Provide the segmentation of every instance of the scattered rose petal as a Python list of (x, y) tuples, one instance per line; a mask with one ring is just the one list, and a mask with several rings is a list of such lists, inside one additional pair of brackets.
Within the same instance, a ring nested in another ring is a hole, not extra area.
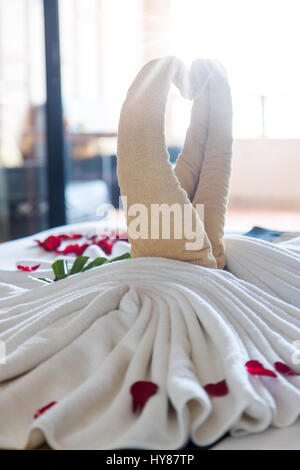
[(72, 234), (63, 234), (55, 236), (53, 235), (48, 236), (44, 242), (39, 241), (41, 240), (36, 240), (39, 246), (43, 248), (47, 251), (55, 251), (60, 246), (62, 241), (65, 240), (73, 240), (77, 239), (82, 238), (82, 234), (74, 233), (75, 234), (71, 233)]
[(218, 397), (223, 396), (229, 393), (228, 387), (225, 379), (221, 381), (214, 384), (207, 384), (207, 385), (203, 387), (208, 394), (208, 395)]
[(82, 234), (78, 234), (74, 233), (76, 234), (70, 233), (72, 234), (63, 234), (59, 235), (59, 236), (61, 240), (73, 240), (82, 238), (83, 235)]
[(98, 241), (103, 240), (108, 240), (110, 238), (108, 234), (102, 233), (104, 234), (98, 235), (93, 235), (88, 238), (88, 240), (91, 240), (95, 245)]
[(94, 235), (87, 238), (87, 242), (81, 245), (77, 244), (71, 244), (67, 246), (62, 250), (58, 250), (62, 242), (68, 240), (75, 240), (83, 237), (84, 235), (78, 233), (62, 234), (56, 236), (52, 235), (48, 236), (45, 241), (36, 240), (39, 246), (48, 251), (54, 251), (58, 254), (74, 254), (77, 256), (81, 256), (87, 247), (92, 245), (96, 245), (101, 248), (106, 255), (111, 255), (113, 246), (118, 240), (123, 240), (128, 242), (128, 238), (126, 232), (121, 234), (117, 232), (110, 235), (104, 234), (100, 235), (102, 236)]
[(250, 374), (253, 375), (266, 376), (273, 377), (277, 377), (277, 375), (272, 371), (264, 368), (260, 368), (248, 367), (247, 369)]
[(52, 402), (36, 411), (36, 413), (34, 415), (34, 419), (36, 419), (43, 414), (49, 409), (56, 404), (58, 403), (56, 401), (52, 401)]
[(119, 233), (118, 232), (111, 234), (111, 236), (109, 237), (110, 241), (113, 241), (114, 243), (119, 240), (123, 241), (128, 242), (128, 236), (126, 232), (122, 233)]
[(251, 367), (258, 368), (263, 367), (262, 363), (258, 362), (260, 361), (254, 360), (250, 360), (246, 363), (246, 367)]
[(36, 240), (36, 241), (40, 247), (44, 248), (47, 251), (55, 251), (60, 246), (61, 242), (61, 238), (58, 236), (54, 236), (50, 235), (52, 236), (47, 237), (45, 241), (43, 242)]
[(90, 239), (93, 243), (97, 244), (100, 241), (105, 240), (112, 244), (120, 240), (128, 242), (128, 236), (126, 232), (121, 233), (117, 232), (113, 232), (109, 234), (110, 235), (104, 233), (99, 236), (97, 235), (93, 235), (88, 238), (89, 241)]
[(110, 255), (112, 251), (113, 244), (108, 242), (107, 240), (100, 240), (94, 244), (98, 245), (97, 246), (101, 248), (106, 255)]
[(283, 363), (279, 362), (275, 362), (274, 365), (276, 371), (283, 375), (294, 376), (300, 375), (299, 373), (298, 373), (293, 369), (287, 365)]
[(266, 376), (273, 377), (277, 377), (277, 376), (272, 370), (266, 369), (264, 367), (259, 361), (253, 360), (249, 360), (251, 361), (246, 362), (245, 366), (246, 366), (248, 372), (252, 375)]
[(93, 235), (89, 237), (88, 236), (88, 240), (90, 240), (94, 242), (94, 240), (95, 242), (98, 237), (97, 235)]
[(132, 408), (134, 413), (142, 411), (146, 403), (150, 397), (157, 393), (158, 389), (159, 389), (158, 385), (152, 382), (148, 381), (137, 381), (130, 387), (130, 392), (133, 398)]
[(40, 266), (40, 264), (33, 266), (29, 266), (17, 265), (17, 269), (22, 271), (31, 272), (37, 270)]
[(56, 250), (56, 253), (59, 254), (66, 254), (64, 255), (70, 254), (74, 254), (77, 256), (81, 256), (87, 247), (91, 245), (87, 243), (86, 243), (82, 245), (74, 244), (68, 245), (62, 250)]

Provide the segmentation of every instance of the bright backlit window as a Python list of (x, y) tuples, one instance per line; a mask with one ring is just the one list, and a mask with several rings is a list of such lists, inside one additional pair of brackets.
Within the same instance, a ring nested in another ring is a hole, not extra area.
[[(201, 57), (215, 58), (223, 62), (228, 71), (232, 88), (234, 107), (234, 134), (236, 138), (299, 138), (300, 63), (298, 59), (300, 39), (299, 19), (300, 7), (299, 0), (163, 0), (108, 0), (60, 0), (62, 53), (64, 96), (71, 120), (80, 127), (92, 130), (116, 130), (120, 107), (127, 89), (140, 66), (149, 59), (169, 54), (178, 55), (189, 64), (193, 59)], [(187, 122), (188, 104), (181, 102), (175, 92), (170, 101), (173, 113), (168, 122), (169, 139), (175, 141), (182, 138)]]

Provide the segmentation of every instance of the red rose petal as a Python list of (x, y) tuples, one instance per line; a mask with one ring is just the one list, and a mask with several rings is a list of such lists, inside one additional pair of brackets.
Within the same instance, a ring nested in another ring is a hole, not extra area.
[(275, 362), (274, 365), (276, 371), (283, 375), (294, 376), (300, 375), (299, 373), (298, 373), (293, 369), (287, 365), (283, 363), (279, 362)]
[(245, 366), (246, 366), (248, 373), (250, 373), (252, 375), (266, 376), (273, 377), (277, 377), (277, 376), (272, 370), (266, 369), (263, 366), (259, 361), (253, 360), (249, 360), (251, 361), (246, 362)]
[(70, 233), (72, 234), (63, 234), (59, 235), (59, 238), (62, 240), (73, 240), (82, 238), (83, 235), (82, 234), (78, 234), (74, 233), (76, 234)]
[(36, 241), (40, 247), (44, 248), (47, 251), (54, 251), (60, 246), (61, 242), (61, 240), (59, 236), (48, 236), (44, 242), (37, 240)]
[(248, 367), (247, 369), (250, 374), (253, 375), (266, 376), (273, 377), (277, 377), (277, 376), (273, 371), (263, 368)]
[(39, 246), (43, 248), (47, 251), (55, 251), (60, 246), (62, 241), (65, 240), (73, 240), (77, 239), (82, 238), (82, 234), (74, 233), (70, 233), (72, 234), (62, 234), (57, 236), (51, 235), (47, 237), (45, 241), (41, 242), (40, 240), (36, 240)]
[(36, 411), (36, 413), (34, 415), (34, 419), (36, 419), (43, 414), (49, 409), (56, 404), (58, 403), (56, 401), (52, 401), (52, 402)]
[(258, 362), (260, 361), (254, 360), (249, 360), (246, 364), (245, 363), (246, 367), (252, 367), (256, 368), (263, 367), (262, 363)]
[(81, 256), (87, 247), (90, 246), (88, 243), (82, 245), (74, 244), (67, 245), (63, 250), (56, 250), (56, 253), (61, 254), (66, 254), (64, 255), (70, 254), (74, 254), (77, 256)]
[(128, 241), (127, 235), (126, 233), (120, 234), (117, 232), (110, 235), (104, 234), (100, 235), (102, 236), (94, 235), (89, 237), (88, 239), (90, 243), (85, 243), (82, 245), (74, 244), (66, 246), (63, 250), (57, 250), (60, 246), (62, 241), (71, 240), (75, 240), (83, 237), (83, 235), (78, 233), (62, 234), (57, 236), (51, 235), (47, 237), (45, 241), (36, 240), (39, 246), (47, 251), (56, 251), (57, 254), (74, 254), (77, 256), (81, 256), (87, 247), (94, 244), (100, 247), (106, 255), (111, 255), (113, 246), (116, 241), (120, 239)]
[(98, 245), (97, 246), (101, 248), (106, 255), (110, 255), (112, 251), (113, 244), (108, 242), (107, 240), (100, 240), (94, 244)]
[(137, 412), (142, 411), (146, 403), (150, 397), (157, 393), (158, 389), (159, 389), (158, 385), (152, 382), (148, 381), (137, 381), (131, 386), (130, 391), (133, 399), (132, 408), (134, 413)]
[(31, 272), (37, 270), (40, 266), (40, 264), (33, 266), (29, 266), (17, 265), (17, 269), (20, 270), (28, 272)]
[(226, 381), (227, 380), (223, 380), (219, 382), (214, 384), (208, 384), (203, 387), (208, 394), (208, 395), (218, 397), (226, 395), (229, 393), (228, 387)]
[(71, 233), (67, 234), (63, 233), (58, 237), (62, 240), (77, 240), (78, 238), (82, 238), (82, 234), (80, 233)]
[(128, 236), (126, 232), (122, 233), (116, 232), (109, 237), (110, 241), (113, 241), (114, 243), (119, 240), (125, 241), (128, 242)]
[(107, 234), (103, 233), (100, 235), (93, 235), (88, 238), (90, 240), (94, 242), (95, 243), (99, 242), (97, 241), (105, 240), (109, 240), (111, 237)]

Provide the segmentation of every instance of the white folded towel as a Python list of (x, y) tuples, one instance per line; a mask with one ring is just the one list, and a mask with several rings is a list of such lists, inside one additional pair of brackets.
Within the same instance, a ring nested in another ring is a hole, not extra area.
[[(200, 446), (211, 444), (228, 431), (235, 435), (262, 431), (271, 425), (282, 427), (292, 424), (300, 414), (300, 376), (284, 376), (276, 371), (276, 377), (250, 376), (244, 364), (249, 360), (259, 360), (264, 367), (274, 371), (274, 362), (281, 361), (300, 373), (300, 364), (292, 364), (293, 341), (300, 339), (299, 280), (299, 257), (291, 257), (288, 250), (263, 242), (231, 236), (226, 241), (228, 266), (240, 271), (241, 281), (231, 273), (160, 258), (140, 258), (117, 262), (88, 271), (44, 287), (26, 291), (0, 301), (0, 339), (6, 342), (7, 356), (5, 365), (0, 365), (0, 448), (36, 447), (45, 439), (55, 449), (91, 449), (136, 448), (173, 449), (184, 445), (189, 437)], [(141, 414), (133, 414), (130, 386), (140, 380), (152, 381), (159, 386), (158, 392), (148, 400)], [(225, 380), (229, 391), (227, 395), (216, 397), (208, 395), (203, 386)], [(34, 412), (53, 401), (58, 402), (38, 418), (33, 420)], [(285, 292), (291, 293), (291, 299), (285, 299)], [(283, 282), (291, 291), (280, 288)]]

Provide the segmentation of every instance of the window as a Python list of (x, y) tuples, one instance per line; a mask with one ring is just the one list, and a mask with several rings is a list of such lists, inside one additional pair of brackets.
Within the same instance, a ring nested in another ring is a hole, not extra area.
[[(116, 176), (116, 135), (120, 109), (128, 88), (141, 66), (151, 59), (171, 54), (179, 56), (189, 65), (195, 58), (206, 57), (219, 59), (227, 68), (232, 89), (234, 112), (234, 161), (231, 196), (231, 207), (239, 206), (269, 209), (279, 207), (298, 212), (300, 135), (299, 117), (300, 101), (300, 62), (297, 57), (300, 34), (298, 23), (300, 9), (299, 0), (52, 0), (0, 0), (0, 240), (22, 236), (44, 229), (51, 223), (61, 224), (62, 217), (52, 220), (60, 204), (60, 213), (70, 222), (95, 219), (96, 210), (101, 202), (109, 201), (118, 206), (119, 191)], [(59, 10), (61, 73), (63, 116), (57, 111), (63, 123), (64, 151), (47, 153), (46, 111), (47, 107), (45, 70), (44, 17), (48, 10), (43, 10), (43, 3)], [(181, 148), (188, 123), (191, 103), (181, 98), (174, 87), (169, 98), (166, 123), (167, 139), (171, 160), (175, 160)], [(65, 163), (65, 191), (62, 183), (60, 197), (52, 198), (55, 186), (47, 184), (53, 158)], [(263, 177), (268, 172), (268, 181)]]
[(47, 227), (47, 217), (48, 207), (47, 203), (45, 126), (45, 86), (43, 5), (40, 0), (0, 0), (0, 189), (0, 240), (15, 238), (39, 231)]

